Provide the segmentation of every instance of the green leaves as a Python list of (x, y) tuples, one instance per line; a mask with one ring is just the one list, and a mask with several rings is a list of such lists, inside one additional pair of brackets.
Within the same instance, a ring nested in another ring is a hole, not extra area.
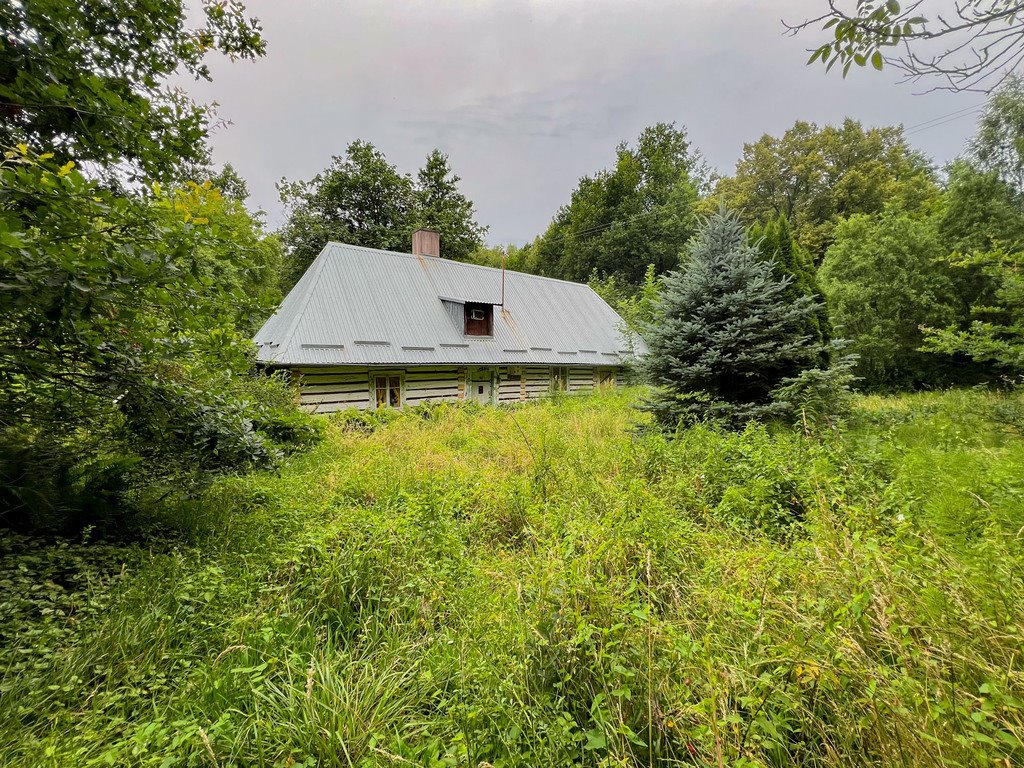
[(623, 144), (618, 147), (616, 165), (581, 180), (568, 205), (557, 212), (548, 229), (533, 245), (533, 255), (540, 274), (583, 282), (595, 274), (601, 278), (612, 278), (630, 289), (643, 283), (648, 266), (653, 265), (656, 274), (661, 275), (677, 266), (679, 255), (695, 228), (701, 158), (693, 149), (683, 129), (667, 123), (658, 123), (643, 130), (634, 146)]
[(956, 293), (947, 270), (938, 262), (943, 252), (934, 224), (892, 211), (876, 220), (859, 214), (841, 223), (836, 230), (836, 240), (827, 253), (818, 275), (837, 333), (851, 341), (850, 351), (860, 356), (856, 371), (870, 387), (912, 386), (916, 382), (939, 383), (938, 361), (920, 353), (922, 325), (943, 325), (957, 317)]
[(372, 143), (359, 140), (349, 144), (344, 157), (335, 157), (329, 167), (308, 181), (281, 182), (279, 189), (282, 201), (289, 207), (289, 218), (282, 232), (282, 239), (288, 250), (287, 287), (295, 283), (330, 240), (407, 253), (413, 230), (423, 227), (435, 229), (440, 233), (442, 257), (463, 260), (478, 247), (486, 230), (475, 221), (473, 205), (458, 189), (459, 178), (449, 166), (447, 156), (436, 150), (430, 154), (415, 180), (399, 172)]
[(905, 18), (900, 3), (895, 0), (888, 0), (882, 3), (870, 1), (857, 3), (856, 13), (851, 15), (835, 8), (827, 16), (821, 27), (822, 31), (831, 31), (831, 40), (816, 47), (806, 63), (811, 64), (820, 61), (829, 72), (837, 64), (841, 64), (844, 78), (853, 66), (864, 67), (870, 64), (876, 70), (882, 70), (885, 62), (884, 50), (897, 45), (908, 38), (920, 36), (924, 31), (917, 28), (923, 26), (926, 20), (919, 16)]
[(203, 58), (214, 50), (235, 58), (255, 58), (266, 51), (258, 22), (245, 16), (245, 7), (237, 1), (203, 3), (202, 29), (187, 29), (185, 8), (181, 0), (141, 4), (122, 0), (97, 0), (83, 4), (44, 0), (27, 3), (6, 4), (0, 14), (5, 43), (0, 48), (0, 99), (7, 103), (0, 126), (0, 146), (9, 146), (20, 141), (53, 149), (63, 161), (92, 162), (104, 170), (119, 163), (137, 179), (180, 179), (190, 168), (206, 162), (207, 107), (197, 105), (167, 85), (176, 71), (206, 78), (209, 74)]
[[(0, 349), (0, 441), (22, 442), (44, 453), (66, 456), (73, 468), (88, 465), (99, 486), (95, 492), (110, 502), (143, 477), (148, 485), (173, 477), (180, 489), (207, 473), (273, 463), (279, 451), (254, 425), (275, 420), (246, 380), (252, 368), (251, 327), (275, 296), (266, 296), (263, 269), (272, 269), (277, 248), (265, 242), (258, 226), (238, 202), (225, 200), (211, 185), (194, 185), (149, 199), (122, 197), (52, 159), (42, 160), (21, 148), (9, 151), (0, 167), (0, 323), (5, 344)], [(113, 475), (95, 464), (98, 457), (112, 454), (122, 459)], [(31, 495), (32, 477), (17, 480), (28, 484), (16, 495)], [(20, 504), (20, 514), (32, 517), (36, 505)], [(46, 472), (41, 469), (35, 480), (44, 485)], [(289, 410), (287, 394), (279, 401)]]

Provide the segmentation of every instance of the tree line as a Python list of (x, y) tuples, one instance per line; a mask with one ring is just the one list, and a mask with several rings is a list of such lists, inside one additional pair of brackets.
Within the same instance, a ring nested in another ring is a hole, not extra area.
[[(299, 273), (329, 238), (404, 250), (410, 229), (426, 221), (441, 229), (446, 257), (577, 281), (587, 281), (640, 330), (653, 319), (649, 314), (662, 277), (684, 267), (689, 245), (706, 219), (721, 209), (734, 213), (752, 247), (773, 263), (774, 275), (787, 278), (786, 299), (809, 296), (819, 305), (802, 323), (813, 342), (844, 339), (862, 386), (871, 389), (926, 388), (1012, 379), (1022, 373), (1019, 272), (1024, 225), (1024, 84), (1012, 78), (991, 97), (967, 153), (942, 169), (911, 145), (901, 126), (866, 127), (852, 118), (826, 127), (799, 120), (781, 136), (765, 136), (746, 145), (732, 175), (712, 175), (683, 128), (665, 122), (646, 128), (634, 142), (617, 146), (614, 165), (582, 178), (544, 232), (524, 246), (482, 247), (479, 241), (485, 229), (475, 222), (472, 204), (460, 192), (445, 157), (436, 152), (429, 158), (437, 173), (420, 172), (418, 184), (398, 173), (377, 150), (361, 141), (309, 183), (282, 186), (283, 198), (293, 206), (282, 236)], [(389, 204), (359, 207), (361, 189), (394, 190)], [(435, 207), (407, 203), (433, 178)]]
[[(104, 519), (201, 486), (210, 476), (271, 466), (289, 451), (316, 438), (318, 425), (297, 412), (286, 382), (260, 374), (250, 338), (328, 240), (405, 251), (414, 228), (439, 230), (445, 257), (589, 283), (637, 330), (678, 358), (673, 381), (649, 369), (673, 404), (670, 422), (717, 395), (696, 385), (710, 359), (747, 360), (718, 392), (734, 420), (783, 408), (797, 390), (823, 392), (857, 376), (864, 388), (891, 389), (1016, 380), (1023, 368), (1021, 262), (1024, 203), (1024, 85), (1012, 77), (992, 96), (968, 152), (942, 170), (910, 145), (900, 126), (866, 128), (852, 118), (832, 127), (798, 121), (781, 136), (765, 136), (747, 146), (731, 175), (713, 174), (682, 126), (661, 122), (616, 147), (613, 165), (580, 179), (545, 231), (523, 246), (485, 247), (485, 232), (448, 156), (434, 149), (415, 175), (399, 171), (370, 141), (356, 140), (311, 179), (280, 182), (288, 221), (275, 233), (247, 205), (247, 184), (232, 168), (213, 165), (207, 142), (211, 113), (168, 85), (174, 72), (209, 79), (207, 56), (253, 59), (266, 53), (261, 27), (238, 2), (205, 4), (197, 24), (191, 24), (182, 0), (166, 0), (147, 8), (106, 0), (75, 7), (51, 0), (0, 7), (0, 305), (0, 525)], [(693, 302), (709, 295), (720, 302), (697, 334)], [(719, 346), (679, 345), (680, 338), (719, 338)]]

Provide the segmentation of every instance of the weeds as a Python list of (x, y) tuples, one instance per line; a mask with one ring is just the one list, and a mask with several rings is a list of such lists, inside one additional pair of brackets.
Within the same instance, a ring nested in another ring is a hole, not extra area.
[(751, 427), (739, 434), (694, 426), (674, 439), (635, 430), (634, 392), (558, 399), (513, 410), (442, 408), (390, 417), (348, 415), (325, 420), (322, 444), (290, 459), (282, 472), (221, 480), (198, 502), (160, 511), (160, 524), (192, 531), (151, 548), (4, 538), (0, 582), (0, 763), (14, 765), (301, 766), (1010, 765), (1024, 761), (1024, 549), (1024, 443), (1005, 424), (1011, 396), (972, 392), (858, 400), (847, 428), (812, 437), (781, 428)]

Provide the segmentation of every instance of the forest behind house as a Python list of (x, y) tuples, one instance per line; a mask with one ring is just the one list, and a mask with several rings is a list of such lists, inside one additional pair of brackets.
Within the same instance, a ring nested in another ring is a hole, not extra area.
[[(279, 182), (286, 222), (271, 232), (238, 171), (214, 163), (208, 142), (215, 115), (169, 84), (172, 77), (210, 78), (207, 56), (253, 59), (270, 54), (259, 23), (238, 2), (206, 3), (197, 26), (179, 0), (150, 3), (41, 1), (0, 7), (0, 765), (38, 766), (664, 766), (1015, 765), (1024, 761), (1024, 272), (1024, 81), (1011, 73), (993, 86), (963, 155), (942, 166), (915, 148), (913, 126), (804, 122), (747, 143), (734, 169), (711, 169), (678, 116), (621, 141), (610, 164), (579, 179), (544, 231), (525, 244), (487, 245), (487, 227), (460, 185), (458, 152), (429, 151), (419, 169), (399, 169), (369, 137), (353, 138), (312, 177)], [(257, 366), (252, 336), (330, 240), (403, 252), (419, 227), (439, 232), (444, 258), (588, 283), (651, 348), (629, 371), (629, 386), (508, 407), (444, 404), (315, 415), (300, 410), (292, 381)], [(840, 19), (834, 45), (813, 58), (882, 68), (875, 38)], [(886, 3), (878, 20), (917, 29)]]

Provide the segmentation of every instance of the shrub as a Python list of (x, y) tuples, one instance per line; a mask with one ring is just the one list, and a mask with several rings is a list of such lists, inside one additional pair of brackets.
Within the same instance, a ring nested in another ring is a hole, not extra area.
[(854, 400), (852, 386), (859, 378), (852, 373), (857, 361), (856, 354), (838, 357), (834, 354), (832, 363), (829, 367), (808, 369), (793, 377), (784, 379), (772, 397), (778, 402), (787, 404), (790, 418), (808, 434), (824, 429), (835, 429), (840, 421), (851, 413)]

